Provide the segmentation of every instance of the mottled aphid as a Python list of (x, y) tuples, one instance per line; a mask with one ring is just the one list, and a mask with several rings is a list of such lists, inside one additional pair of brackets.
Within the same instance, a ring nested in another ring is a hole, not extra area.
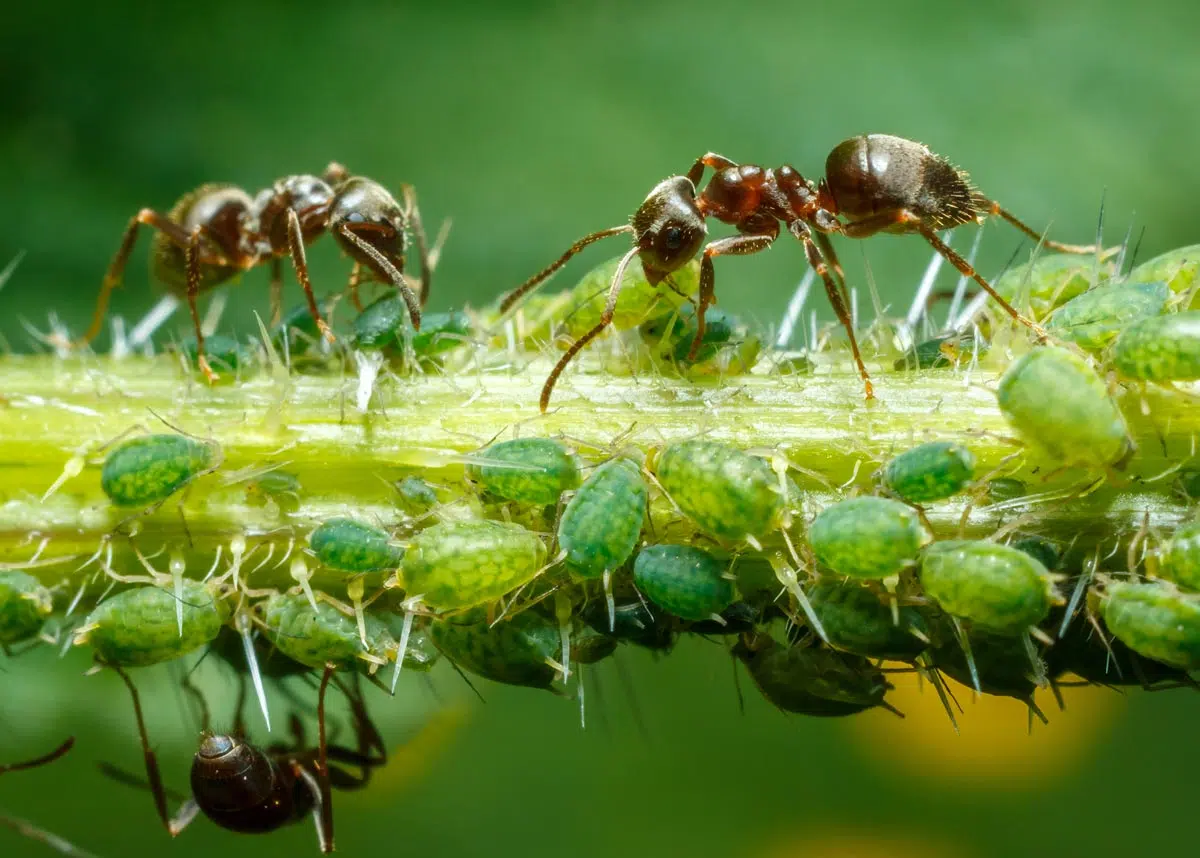
[(1044, 254), (1031, 262), (1010, 269), (996, 281), (996, 292), (1015, 304), (1028, 306), (1034, 318), (1041, 319), (1056, 308), (1083, 294), (1098, 283), (1115, 273), (1115, 266), (1109, 262), (1097, 263), (1096, 258), (1082, 259), (1078, 255), (1060, 254)]
[(529, 582), (542, 570), (546, 557), (546, 547), (538, 536), (518, 525), (488, 521), (463, 521), (437, 524), (415, 535), (404, 556), (401, 575), (402, 585), (410, 598), (419, 598), (426, 606), (439, 611), (463, 609), (489, 603)]
[[(504, 499), (543, 506), (557, 503), (562, 492), (577, 488), (580, 478), (577, 460), (563, 444), (550, 438), (523, 438), (495, 443), (474, 455), (475, 461), (466, 467), (467, 475), (489, 492)], [(495, 461), (496, 465), (484, 464), (478, 460)]]
[(1132, 450), (1132, 443), (1125, 420), (1102, 380), (1085, 359), (1064, 348), (1048, 346), (1034, 348), (1013, 363), (1000, 380), (997, 392), (999, 407), (1005, 418), (1027, 443), (1045, 450), (1062, 465), (1083, 465), (1098, 468), (1118, 466)]
[(124, 441), (107, 455), (101, 472), (101, 488), (116, 506), (148, 506), (162, 502), (197, 478), (220, 467), (221, 450), (214, 442), (200, 441), (178, 434), (153, 434)]
[(292, 473), (273, 469), (254, 476), (245, 481), (245, 495), (248, 503), (255, 505), (265, 505), (273, 503), (282, 510), (293, 511), (299, 506), (301, 485), (298, 477)]
[(565, 507), (557, 528), (558, 540), (566, 565), (575, 574), (585, 578), (599, 577), (620, 567), (632, 556), (642, 529), (648, 502), (648, 490), (638, 465), (627, 458), (617, 458), (599, 465), (575, 493)]
[(1071, 300), (1054, 312), (1047, 327), (1054, 336), (1073, 342), (1088, 351), (1099, 351), (1111, 343), (1123, 329), (1135, 322), (1159, 315), (1166, 306), (1170, 291), (1164, 283), (1129, 283), (1123, 282), (1103, 284)]
[(980, 540), (948, 540), (932, 543), (922, 554), (919, 576), (924, 592), (951, 615), (969, 620), (973, 626), (1002, 634), (1018, 634), (1043, 621), (1049, 614), (1052, 603), (1058, 598), (1053, 579), (1045, 567), (1034, 557), (1013, 547)]
[(330, 604), (319, 602), (315, 609), (303, 594), (285, 594), (270, 597), (265, 604), (264, 621), (268, 638), (280, 652), (299, 663), (318, 670), (328, 664), (340, 667), (351, 667), (366, 663), (378, 666), (387, 660), (387, 655), (396, 651), (396, 643), (382, 621), (370, 614), (365, 615), (366, 644), (364, 645), (356, 619), (346, 615)]
[(1162, 546), (1157, 555), (1158, 575), (1177, 584), (1181, 587), (1194, 591), (1200, 591), (1200, 522), (1190, 522), (1179, 527), (1167, 542)]
[(902, 357), (895, 361), (893, 367), (896, 371), (918, 369), (951, 367), (964, 357), (968, 358), (977, 352), (982, 355), (986, 350), (988, 344), (976, 340), (973, 335), (954, 335), (936, 338), (918, 343)]
[(840, 650), (865, 657), (912, 662), (930, 646), (930, 626), (914, 607), (900, 607), (898, 624), (890, 607), (875, 593), (856, 580), (822, 580), (807, 592), (813, 609), (820, 619), (830, 645)]
[(354, 519), (341, 517), (327, 520), (311, 532), (309, 539), (310, 548), (319, 561), (328, 568), (351, 573), (363, 573), (398, 569), (404, 554), (404, 548), (393, 543), (389, 534), (385, 530)]
[(455, 618), (434, 621), (430, 627), (431, 640), (444, 655), (460, 667), (478, 675), (501, 683), (539, 688), (549, 688), (560, 672), (555, 660), (560, 650), (560, 634), (558, 624), (534, 610), (528, 610), (491, 625), (486, 622), (461, 623)]
[(929, 442), (913, 448), (895, 457), (882, 469), (881, 481), (888, 490), (908, 502), (918, 504), (934, 502), (954, 495), (967, 486), (974, 477), (975, 459), (972, 453), (962, 445), (951, 442)]
[(50, 591), (35, 577), (19, 570), (0, 571), (0, 648), (30, 639), (39, 633), (46, 619), (52, 611), (53, 603)]
[(864, 496), (835, 503), (820, 512), (809, 529), (809, 541), (818, 560), (837, 575), (863, 579), (882, 580), (898, 575), (902, 570), (917, 564), (920, 549), (932, 539), (916, 510), (901, 502), (885, 498)]
[(1184, 594), (1170, 583), (1160, 582), (1144, 583), (1118, 581), (1109, 583), (1103, 598), (1103, 618), (1108, 630), (1138, 654), (1186, 670), (1200, 669), (1200, 595)]
[(1175, 294), (1186, 292), (1194, 283), (1200, 270), (1200, 244), (1171, 250), (1136, 267), (1126, 276), (1126, 282), (1130, 283), (1165, 282)]
[(767, 461), (717, 441), (694, 440), (670, 444), (657, 455), (653, 468), (659, 482), (682, 512), (702, 530), (721, 539), (736, 541), (765, 537), (779, 526), (784, 504), (779, 478)]
[(368, 350), (376, 349), (390, 352), (402, 350), (407, 344), (417, 358), (431, 358), (461, 346), (467, 342), (471, 332), (470, 318), (462, 311), (432, 313), (422, 316), (421, 332), (413, 332), (406, 303), (393, 293), (383, 296), (365, 308), (354, 320), (354, 343), (357, 348)]
[(735, 596), (734, 586), (728, 575), (728, 564), (702, 549), (683, 545), (655, 545), (645, 547), (639, 552), (634, 564), (633, 574), (634, 582), (642, 594), (661, 609), (684, 620), (698, 621), (717, 616), (734, 602)]
[[(224, 600), (216, 598), (209, 586), (186, 579), (181, 582), (178, 599), (173, 591), (154, 586), (139, 586), (121, 592), (106, 599), (95, 608), (75, 634), (74, 645), (90, 644), (100, 661), (107, 665), (133, 667), (151, 665), (181, 657), (211, 643), (229, 618), (229, 609)], [(182, 628), (179, 623), (179, 606), (182, 602)]]
[(1012, 547), (1036, 559), (1049, 571), (1055, 570), (1061, 561), (1062, 557), (1060, 547), (1055, 543), (1038, 536), (1031, 536), (1012, 541)]
[(1140, 656), (1118, 638), (1109, 639), (1089, 623), (1075, 623), (1044, 652), (1051, 681), (1069, 674), (1092, 683), (1116, 687), (1131, 686), (1149, 689), (1182, 686), (1197, 687), (1184, 669), (1166, 665), (1159, 661)]
[(1125, 378), (1153, 382), (1191, 381), (1200, 379), (1200, 310), (1147, 318), (1130, 326), (1123, 331), (1112, 346), (1111, 358), (1114, 368)]
[(705, 362), (716, 356), (721, 347), (728, 343), (733, 336), (736, 323), (734, 317), (724, 311), (714, 307), (707, 312), (705, 329), (701, 336), (700, 345), (692, 355), (692, 346), (698, 329), (693, 306), (688, 304), (665, 315), (656, 317), (645, 322), (638, 329), (644, 342), (651, 346), (659, 358), (685, 364)]
[(404, 512), (411, 516), (422, 516), (436, 507), (439, 501), (437, 493), (425, 480), (415, 476), (409, 476), (398, 480), (395, 484), (396, 496), (396, 503)]

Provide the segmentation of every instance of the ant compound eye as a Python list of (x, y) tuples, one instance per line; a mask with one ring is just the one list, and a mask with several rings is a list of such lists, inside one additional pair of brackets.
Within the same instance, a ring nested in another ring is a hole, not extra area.
[(684, 230), (678, 226), (670, 226), (664, 232), (664, 246), (670, 250), (677, 250), (682, 246), (684, 239)]

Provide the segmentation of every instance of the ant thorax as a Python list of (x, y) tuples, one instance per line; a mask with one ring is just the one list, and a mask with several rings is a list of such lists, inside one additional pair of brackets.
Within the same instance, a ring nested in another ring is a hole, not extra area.
[(250, 209), (245, 213), (242, 225), (249, 252), (264, 255), (288, 248), (288, 209), (294, 210), (299, 217), (305, 242), (310, 242), (324, 229), (327, 212), (335, 194), (326, 181), (312, 175), (295, 175), (280, 180), (257, 194)]

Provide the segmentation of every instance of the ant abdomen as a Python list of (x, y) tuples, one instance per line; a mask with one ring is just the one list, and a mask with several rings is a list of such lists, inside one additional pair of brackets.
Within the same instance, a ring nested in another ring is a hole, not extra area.
[(194, 799), (203, 813), (216, 824), (229, 830), (242, 833), (262, 833), (275, 830), (297, 819), (311, 808), (312, 799), (306, 788), (293, 777), (281, 770), (278, 763), (257, 748), (232, 736), (212, 735), (204, 738), (194, 758), (191, 773), (191, 786)]
[[(204, 226), (199, 239), (201, 256), (218, 256), (231, 260), (238, 258), (241, 224), (255, 204), (245, 190), (229, 184), (210, 183), (182, 196), (169, 211), (167, 218), (181, 227), (184, 233), (190, 233), (196, 226)], [(186, 249), (161, 231), (153, 237), (151, 260), (152, 275), (172, 292), (182, 296), (187, 292)], [(199, 290), (203, 292), (228, 281), (241, 271), (236, 265), (211, 265), (201, 268)]]

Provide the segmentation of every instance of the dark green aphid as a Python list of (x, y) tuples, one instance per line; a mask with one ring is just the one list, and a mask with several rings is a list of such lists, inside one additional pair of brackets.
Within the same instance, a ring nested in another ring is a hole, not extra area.
[(629, 559), (637, 544), (647, 510), (648, 494), (646, 483), (637, 464), (627, 458), (617, 458), (598, 466), (568, 502), (561, 516), (557, 530), (559, 546), (565, 555), (565, 564), (577, 576), (594, 579), (617, 569)]
[(560, 635), (557, 623), (533, 610), (528, 610), (490, 626), (487, 622), (463, 623), (447, 620), (435, 620), (430, 627), (431, 639), (443, 655), (464, 669), (483, 677), (506, 684), (549, 689), (559, 672), (555, 660), (560, 650)]
[(778, 477), (767, 462), (721, 442), (702, 440), (691, 440), (668, 445), (657, 457), (654, 468), (658, 480), (683, 513), (703, 531), (720, 538), (734, 541), (764, 537), (778, 527), (783, 508), (783, 500)]
[(410, 515), (417, 516), (423, 515), (433, 509), (438, 503), (438, 497), (435, 491), (425, 480), (415, 476), (408, 476), (396, 482), (395, 487), (397, 494), (397, 505)]
[(1083, 294), (1115, 273), (1115, 267), (1110, 262), (1098, 263), (1095, 259), (1072, 254), (1046, 254), (1029, 263), (1009, 269), (993, 284), (997, 293), (1019, 309), (1025, 305), (1025, 297), (1035, 319), (1042, 319), (1055, 308)]
[(49, 590), (41, 584), (39, 580), (25, 571), (0, 571), (0, 647), (21, 642), (38, 634), (45, 620), (52, 611), (52, 597)]
[(469, 316), (464, 311), (455, 311), (431, 313), (422, 316), (420, 332), (413, 333), (406, 319), (404, 331), (404, 336), (410, 340), (413, 350), (418, 357), (430, 358), (460, 347), (468, 342), (472, 330)]
[(999, 408), (1006, 419), (1028, 444), (1040, 447), (1064, 465), (1084, 465), (1099, 468), (1118, 465), (1133, 448), (1125, 420), (1102, 380), (1084, 358), (1063, 348), (1047, 346), (1034, 348), (1012, 364), (1000, 380), (998, 388)]
[(523, 438), (496, 443), (474, 455), (477, 460), (484, 459), (496, 462), (496, 465), (473, 463), (467, 466), (467, 474), (489, 492), (504, 499), (543, 506), (557, 503), (562, 492), (576, 488), (579, 484), (580, 475), (577, 460), (566, 447), (559, 442), (549, 438)]
[(696, 634), (705, 635), (719, 635), (740, 634), (753, 631), (760, 621), (760, 615), (758, 611), (745, 601), (738, 601), (731, 604), (716, 617), (691, 623), (687, 626), (686, 631)]
[(814, 364), (807, 356), (801, 355), (782, 358), (773, 364), (773, 368), (776, 373), (783, 376), (803, 375), (807, 375), (811, 374), (814, 368)]
[(931, 540), (931, 535), (923, 524), (917, 511), (898, 501), (881, 497), (864, 496), (835, 503), (821, 511), (810, 526), (809, 540), (817, 559), (836, 574), (855, 578), (881, 580), (896, 575), (905, 568), (915, 565), (921, 548)]
[(1011, 697), (1025, 703), (1030, 712), (1045, 723), (1047, 719), (1033, 699), (1038, 686), (1031, 677), (1032, 672), (1027, 647), (1020, 637), (992, 634), (973, 629), (968, 636), (971, 658), (970, 663), (962, 646), (951, 637), (932, 654), (935, 667), (966, 687), (975, 687), (977, 678), (980, 692), (991, 695)]
[(122, 443), (106, 456), (101, 475), (101, 487), (112, 502), (120, 506), (146, 506), (163, 501), (198, 477), (216, 468), (220, 460), (220, 449), (215, 443), (200, 441), (177, 434), (157, 434), (133, 438)]
[(1046, 327), (1059, 337), (1072, 342), (1089, 351), (1099, 351), (1108, 345), (1128, 324), (1161, 314), (1171, 293), (1165, 283), (1134, 283), (1120, 282), (1101, 285), (1071, 300), (1054, 312)]
[(930, 646), (928, 625), (917, 610), (908, 606), (899, 608), (899, 623), (894, 617), (890, 605), (860, 582), (823, 579), (808, 591), (808, 598), (826, 633), (830, 645), (847, 652), (866, 657), (912, 662)]
[(654, 348), (656, 354), (661, 357), (679, 362), (697, 363), (709, 360), (733, 337), (736, 321), (731, 315), (718, 308), (709, 308), (705, 317), (706, 326), (704, 335), (695, 357), (689, 362), (688, 357), (697, 328), (694, 306), (686, 304), (676, 310), (646, 321), (638, 329), (643, 340)]
[(610, 634), (597, 631), (588, 627), (574, 631), (571, 637), (570, 649), (574, 663), (588, 665), (598, 663), (614, 654), (619, 644), (618, 639)]
[(358, 573), (398, 569), (404, 554), (404, 549), (392, 543), (390, 535), (383, 529), (349, 518), (335, 518), (324, 522), (311, 532), (309, 539), (310, 548), (324, 566), (341, 571)]
[(965, 357), (969, 359), (977, 351), (981, 356), (986, 350), (986, 343), (981, 342), (977, 343), (974, 335), (953, 335), (928, 340), (917, 344), (894, 362), (894, 370), (919, 369), (950, 367)]
[(1120, 374), (1128, 378), (1154, 382), (1185, 381), (1200, 379), (1200, 310), (1177, 313), (1145, 319), (1125, 329), (1114, 343), (1111, 354), (1112, 364)]
[(1165, 282), (1173, 292), (1177, 294), (1187, 291), (1193, 284), (1200, 269), (1200, 244), (1171, 250), (1140, 265), (1131, 271), (1125, 281), (1129, 283)]
[(974, 477), (975, 459), (972, 453), (960, 444), (949, 442), (929, 442), (913, 448), (892, 459), (883, 469), (882, 480), (887, 489), (910, 503), (919, 504), (932, 502), (952, 496), (963, 489)]
[(424, 604), (436, 610), (456, 610), (489, 603), (531, 581), (541, 570), (546, 558), (546, 547), (536, 535), (518, 525), (488, 521), (462, 521), (436, 524), (418, 534), (411, 542), (403, 559), (402, 570), (403, 585), (410, 598), (419, 596)]
[[(230, 616), (228, 606), (203, 584), (185, 578), (181, 583), (179, 600), (173, 591), (154, 586), (139, 586), (123, 591), (104, 600), (93, 610), (75, 636), (75, 645), (90, 644), (101, 661), (111, 665), (133, 667), (150, 665), (178, 658), (212, 642)], [(182, 631), (179, 624), (178, 606), (182, 602)]]
[(1027, 554), (1040, 562), (1047, 570), (1052, 571), (1057, 568), (1061, 560), (1061, 552), (1058, 545), (1046, 539), (1036, 536), (1028, 536), (1013, 542), (1012, 547)]
[(1000, 477), (988, 481), (986, 485), (986, 496), (989, 501), (995, 503), (1017, 499), (1026, 495), (1027, 489), (1023, 481), (1010, 477)]
[(364, 616), (366, 643), (365, 647), (355, 618), (346, 615), (330, 604), (319, 602), (315, 609), (305, 595), (284, 593), (270, 597), (265, 604), (264, 619), (268, 638), (280, 652), (299, 663), (315, 669), (331, 664), (340, 667), (356, 666), (361, 659), (381, 664), (397, 646), (383, 621), (370, 614)]
[(635, 560), (633, 572), (634, 582), (643, 595), (660, 608), (681, 619), (695, 621), (708, 619), (730, 606), (735, 598), (733, 582), (727, 577), (727, 564), (702, 549), (681, 545), (656, 545), (643, 548)]
[(1109, 584), (1103, 603), (1103, 614), (1106, 627), (1132, 650), (1145, 657), (1187, 670), (1200, 669), (1200, 595), (1184, 594), (1171, 584), (1163, 582), (1142, 583), (1118, 581)]
[(1032, 556), (1013, 547), (980, 540), (946, 540), (930, 544), (922, 554), (919, 576), (924, 592), (933, 599), (949, 614), (969, 620), (974, 627), (1005, 634), (1015, 635), (1045, 620), (1057, 595), (1052, 577), (1044, 565)]
[(677, 638), (676, 621), (664, 612), (652, 612), (635, 596), (628, 600), (619, 600), (615, 603), (611, 631), (609, 615), (604, 604), (599, 602), (591, 602), (581, 611), (582, 618), (593, 630), (619, 641), (628, 642), (656, 652), (665, 652), (672, 649)]
[(360, 349), (371, 350), (383, 349), (398, 346), (400, 333), (408, 321), (407, 308), (402, 298), (395, 291), (389, 291), (363, 309), (355, 319), (353, 325), (353, 338), (355, 346)]
[[(249, 347), (232, 337), (220, 334), (205, 336), (205, 356), (215, 370), (219, 371), (232, 372), (253, 362), (254, 353)], [(180, 344), (180, 350), (188, 359), (192, 366), (196, 366), (198, 357), (197, 342), (193, 335), (184, 339)]]

